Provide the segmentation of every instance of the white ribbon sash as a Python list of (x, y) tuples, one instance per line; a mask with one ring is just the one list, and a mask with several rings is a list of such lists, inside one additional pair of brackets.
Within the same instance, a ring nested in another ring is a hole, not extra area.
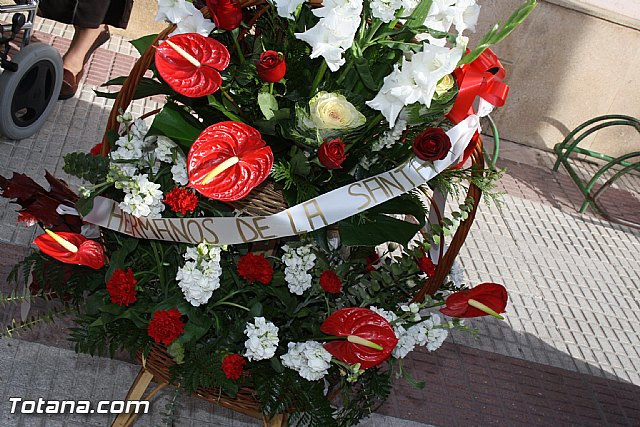
[(266, 216), (186, 218), (164, 218), (158, 219), (138, 218), (122, 211), (117, 201), (102, 197), (95, 197), (92, 211), (84, 217), (84, 221), (139, 238), (179, 242), (197, 244), (204, 241), (218, 245), (246, 243), (295, 235), (320, 229), (373, 207), (409, 191), (425, 183), (457, 161), (464, 151), (475, 131), (479, 129), (479, 116), (471, 115), (447, 132), (452, 142), (452, 148), (445, 159), (433, 162), (426, 162), (414, 157), (399, 167), (372, 177), (339, 188), (275, 214)]

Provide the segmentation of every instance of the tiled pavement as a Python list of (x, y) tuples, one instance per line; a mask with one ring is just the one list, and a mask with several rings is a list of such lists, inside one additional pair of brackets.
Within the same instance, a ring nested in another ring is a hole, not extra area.
[[(640, 237), (639, 231), (609, 223), (592, 214), (580, 215), (576, 209), (581, 201), (576, 188), (564, 172), (551, 173), (551, 155), (516, 145), (505, 145), (503, 166), (509, 169), (499, 187), (505, 192), (503, 208), (483, 204), (460, 257), (471, 283), (490, 281), (503, 283), (509, 289), (510, 302), (505, 323), (486, 318), (472, 324), (479, 329), (479, 340), (459, 333), (436, 353), (417, 353), (408, 363), (415, 376), (427, 382), (426, 390), (414, 390), (400, 382), (379, 417), (369, 421), (369, 425), (420, 425), (413, 422), (450, 426), (485, 425), (640, 425)], [(95, 417), (19, 417), (8, 414), (8, 396), (33, 398), (62, 395), (97, 400), (123, 398), (137, 368), (125, 362), (77, 355), (65, 349), (64, 324), (25, 335), (24, 339), (48, 344), (9, 340), (0, 341), (0, 425), (106, 425), (107, 420)], [(92, 88), (110, 78), (128, 73), (136, 53), (117, 36), (94, 55), (80, 93), (70, 100), (58, 103), (46, 126), (34, 137), (21, 141), (0, 140), (0, 175), (23, 172), (42, 182), (44, 168), (62, 177), (62, 154), (90, 147), (99, 140), (112, 102), (94, 96)], [(16, 214), (0, 199), (0, 284), (13, 262), (19, 258), (33, 238), (34, 231), (15, 225)], [(180, 397), (184, 407), (176, 425), (246, 425), (252, 421), (206, 405), (199, 401)], [(602, 204), (624, 216), (640, 217), (638, 192), (640, 178), (632, 175), (607, 193)], [(71, 33), (65, 26), (40, 19), (38, 37), (64, 51)], [(162, 393), (152, 406), (153, 415), (142, 417), (139, 425), (158, 425), (168, 393)], [(133, 109), (134, 116), (155, 108), (155, 102), (135, 101)], [(0, 316), (3, 321), (18, 313), (4, 309)], [(581, 170), (592, 170), (594, 166), (582, 163)]]

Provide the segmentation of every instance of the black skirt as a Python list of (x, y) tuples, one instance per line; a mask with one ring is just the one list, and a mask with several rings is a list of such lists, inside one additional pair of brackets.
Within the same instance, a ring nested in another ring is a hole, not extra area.
[(52, 19), (59, 22), (76, 25), (82, 28), (98, 28), (101, 24), (105, 24), (121, 28), (126, 28), (130, 15), (134, 0), (41, 0), (39, 4), (39, 15), (45, 18)]

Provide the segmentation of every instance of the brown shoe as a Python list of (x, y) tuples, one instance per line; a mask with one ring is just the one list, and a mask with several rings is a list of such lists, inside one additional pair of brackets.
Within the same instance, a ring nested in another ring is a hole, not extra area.
[(64, 69), (62, 86), (60, 92), (58, 99), (61, 100), (65, 100), (70, 98), (74, 96), (77, 91), (79, 83), (82, 77), (84, 70), (82, 70), (75, 76), (70, 70)]

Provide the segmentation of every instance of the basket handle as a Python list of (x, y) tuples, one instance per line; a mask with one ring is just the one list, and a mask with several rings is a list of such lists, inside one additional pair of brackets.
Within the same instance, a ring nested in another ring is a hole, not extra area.
[[(433, 296), (443, 283), (445, 278), (449, 273), (455, 259), (464, 243), (473, 223), (482, 194), (481, 189), (471, 182), (466, 198), (473, 198), (473, 206), (467, 218), (461, 222), (449, 245), (446, 252), (437, 265), (436, 272), (433, 276), (428, 278), (426, 282), (413, 298), (411, 302), (422, 302), (426, 295)], [(480, 137), (479, 141), (471, 155), (472, 163), (472, 175), (477, 176), (481, 175), (484, 168), (484, 160), (482, 148), (482, 140)]]

